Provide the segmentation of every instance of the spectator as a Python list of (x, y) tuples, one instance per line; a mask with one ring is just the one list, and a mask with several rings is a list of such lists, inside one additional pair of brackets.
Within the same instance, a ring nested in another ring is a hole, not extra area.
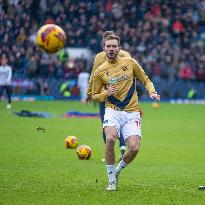
[(3, 92), (5, 89), (7, 94), (8, 100), (7, 109), (10, 109), (11, 107), (11, 88), (10, 83), (11, 85), (12, 72), (12, 68), (7, 64), (8, 62), (8, 60), (5, 54), (4, 53), (1, 57), (0, 75), (0, 100), (3, 94)]
[[(165, 79), (169, 81), (177, 78), (176, 74), (178, 73), (179, 78), (187, 79), (196, 79), (196, 81), (204, 81), (204, 61), (200, 60), (204, 56), (205, 50), (205, 10), (204, 1), (195, 0), (193, 1), (182, 0), (177, 2), (170, 0), (165, 1), (161, 0), (145, 0), (137, 1), (131, 0), (125, 1), (95, 0), (82, 0), (77, 3), (73, 0), (50, 0), (34, 1), (10, 1), (1, 1), (0, 8), (0, 53), (4, 53), (8, 54), (9, 61), (12, 66), (14, 77), (28, 77), (32, 79), (36, 76), (46, 78), (77, 78), (78, 74), (84, 69), (88, 67), (88, 63), (84, 59), (68, 62), (60, 62), (52, 60), (36, 48), (35, 41), (35, 35), (39, 27), (45, 23), (55, 23), (61, 26), (65, 31), (68, 36), (67, 47), (89, 47), (94, 53), (100, 50), (100, 40), (102, 33), (106, 30), (113, 30), (121, 36), (123, 49), (131, 52), (132, 56), (139, 60), (146, 72), (156, 80)], [(178, 66), (184, 63), (190, 66), (185, 70)], [(34, 68), (32, 68), (31, 62), (35, 55)]]
[(182, 63), (181, 66), (179, 73), (179, 77), (184, 80), (189, 80), (193, 79), (193, 75), (191, 67), (189, 65)]
[(77, 84), (80, 90), (81, 97), (81, 101), (83, 102), (86, 101), (87, 95), (87, 91), (89, 79), (89, 75), (90, 77), (89, 73), (85, 72), (81, 72), (78, 76), (78, 80)]

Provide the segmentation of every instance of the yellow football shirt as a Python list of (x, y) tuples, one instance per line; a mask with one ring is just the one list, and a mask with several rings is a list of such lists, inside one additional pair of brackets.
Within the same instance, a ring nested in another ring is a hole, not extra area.
[[(87, 91), (87, 95), (89, 96), (93, 95), (92, 94), (93, 78), (95, 70), (102, 64), (106, 61), (106, 55), (105, 51), (101, 51), (103, 52), (98, 53), (95, 58), (94, 63), (90, 77)], [(127, 51), (121, 50), (120, 51), (118, 55), (120, 57), (131, 57), (131, 56)]]
[[(136, 79), (140, 80), (145, 87), (149, 94), (156, 93), (155, 89), (152, 83), (142, 68), (135, 59), (129, 57), (125, 57), (121, 58), (119, 57), (114, 61), (109, 61), (109, 60), (104, 63), (99, 67), (97, 69), (94, 73), (94, 77), (92, 91), (92, 96), (93, 100), (102, 102), (105, 101), (105, 108), (112, 108), (116, 110), (123, 110), (129, 112), (135, 111), (139, 111), (139, 106), (137, 93), (135, 83), (136, 83)], [(111, 84), (115, 84), (117, 90), (116, 94), (112, 95), (113, 96), (108, 96), (108, 88)], [(101, 91), (102, 87), (106, 89)]]

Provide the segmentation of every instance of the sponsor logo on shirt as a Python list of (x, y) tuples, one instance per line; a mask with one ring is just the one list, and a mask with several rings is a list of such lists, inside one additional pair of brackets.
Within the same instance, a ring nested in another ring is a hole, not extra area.
[(109, 84), (116, 84), (116, 83), (121, 81), (129, 79), (127, 78), (129, 77), (125, 74), (119, 76), (118, 77), (112, 78), (109, 80)]

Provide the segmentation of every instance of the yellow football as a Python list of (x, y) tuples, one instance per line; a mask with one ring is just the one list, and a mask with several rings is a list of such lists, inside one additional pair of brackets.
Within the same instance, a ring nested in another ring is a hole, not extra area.
[(78, 145), (78, 141), (77, 137), (73, 136), (69, 136), (65, 138), (65, 144), (67, 148), (76, 148)]
[(85, 145), (82, 145), (78, 147), (76, 151), (77, 155), (80, 160), (86, 160), (90, 159), (91, 155), (91, 148), (89, 146)]
[(66, 43), (66, 35), (63, 29), (60, 27), (54, 24), (47, 24), (43, 26), (38, 30), (36, 38), (37, 45), (47, 53), (49, 54), (53, 54), (64, 48), (64, 47)]

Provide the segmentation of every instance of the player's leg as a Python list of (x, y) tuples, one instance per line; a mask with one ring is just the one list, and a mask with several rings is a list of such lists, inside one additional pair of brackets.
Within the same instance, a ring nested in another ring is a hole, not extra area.
[(142, 136), (131, 136), (125, 141), (127, 141), (128, 149), (126, 153), (125, 153), (123, 157), (123, 161), (127, 164), (129, 164), (136, 156), (138, 152), (140, 147), (141, 137)]
[(106, 135), (105, 154), (105, 158), (108, 176), (109, 182), (107, 190), (111, 191), (112, 190), (116, 190), (115, 168), (115, 155), (114, 148), (116, 139), (118, 136), (120, 126), (118, 116), (118, 112), (110, 108), (106, 108), (104, 117), (103, 128)]
[(105, 158), (106, 164), (110, 164), (114, 165), (115, 163), (115, 156), (114, 147), (117, 136), (117, 132), (114, 126), (108, 126), (104, 128), (105, 133), (106, 135), (106, 139), (105, 154)]
[[(124, 154), (126, 150), (126, 144), (124, 138), (122, 134), (121, 133), (119, 139), (120, 155), (120, 159), (121, 161), (122, 157)], [(104, 119), (105, 109), (105, 102), (100, 102), (99, 105), (100, 111), (100, 115), (101, 121), (103, 124)], [(102, 132), (104, 143), (106, 143), (106, 136), (104, 130), (104, 128)], [(101, 160), (104, 161), (104, 159)]]
[(11, 87), (9, 86), (5, 86), (5, 88), (7, 95), (8, 100), (7, 109), (10, 109), (11, 107)]
[(87, 87), (84, 85), (83, 84), (80, 90), (81, 92), (81, 102), (84, 103), (87, 97)]
[(128, 148), (128, 149), (123, 156), (122, 160), (120, 161), (115, 170), (116, 170), (116, 178), (118, 178), (118, 176), (122, 169), (126, 167), (136, 156), (138, 152), (140, 147), (141, 137), (141, 122), (140, 113), (138, 112), (134, 112), (132, 113), (128, 113), (127, 116), (127, 122), (123, 125), (122, 129), (122, 133), (126, 140), (126, 141)]
[[(100, 116), (102, 124), (103, 124), (105, 111), (105, 102), (100, 102), (99, 104), (100, 112)], [(106, 136), (104, 132), (104, 129), (102, 132), (104, 143), (106, 143)]]
[(126, 144), (122, 133), (120, 132), (119, 140), (120, 152), (120, 160), (121, 160), (123, 156), (126, 151)]
[(118, 177), (122, 169), (123, 169), (132, 161), (133, 161), (136, 156), (138, 152), (140, 147), (141, 137), (139, 136), (132, 136), (128, 137), (126, 141), (127, 143), (128, 149), (123, 156), (122, 160), (120, 161), (115, 170), (116, 174), (116, 180), (118, 183)]
[(0, 86), (0, 101), (3, 95), (3, 86)]
[(108, 126), (104, 128), (104, 129), (106, 136), (105, 154), (105, 159), (107, 170), (107, 171), (109, 182), (107, 190), (112, 191), (112, 190), (116, 190), (116, 186), (115, 171), (115, 155), (114, 148), (117, 135), (117, 131), (114, 126)]

